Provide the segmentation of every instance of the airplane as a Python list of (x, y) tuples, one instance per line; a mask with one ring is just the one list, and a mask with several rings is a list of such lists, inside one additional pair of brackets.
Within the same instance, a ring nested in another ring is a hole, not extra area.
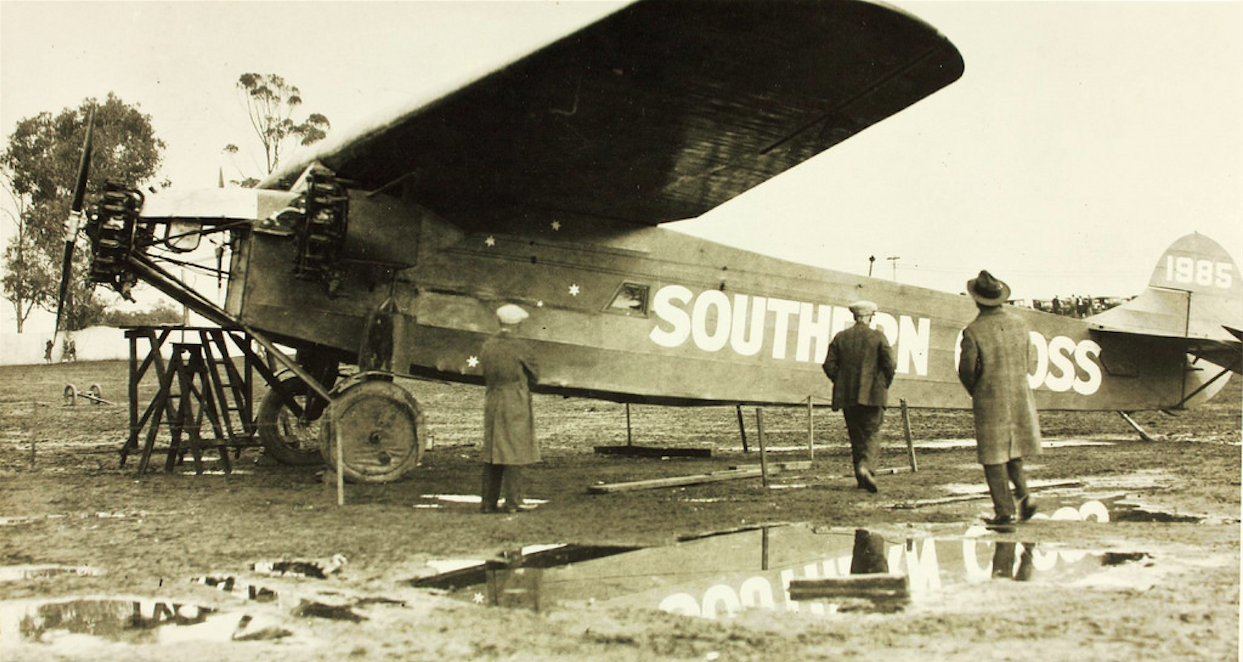
[[(416, 466), (426, 443), (419, 402), (394, 375), (483, 384), (480, 345), (497, 330), (497, 306), (517, 303), (531, 314), (518, 329), (542, 367), (533, 392), (662, 405), (810, 405), (830, 388), (820, 366), (833, 335), (853, 322), (846, 305), (864, 297), (880, 305), (874, 322), (894, 344), (899, 370), (890, 393), (915, 408), (970, 408), (954, 369), (961, 330), (977, 313), (971, 298), (793, 263), (691, 237), (659, 226), (701, 215), (959, 80), (965, 68), (957, 48), (933, 27), (904, 11), (868, 2), (675, 2), (643, 0), (436, 98), (420, 101), (384, 121), (322, 144), (314, 153), (273, 173), (255, 188), (145, 194), (111, 184), (85, 220), (93, 251), (91, 278), (124, 292), (142, 280), (222, 327), (250, 333), (286, 369), (258, 408), (259, 440), (274, 458), (294, 464), (326, 462), (353, 481), (384, 482), (405, 476)], [(1211, 398), (1242, 365), (1243, 285), (1231, 256), (1208, 237), (1189, 234), (1161, 255), (1148, 290), (1127, 304), (1083, 320), (1019, 309), (1033, 330), (1032, 386), (1040, 409), (1125, 411), (1184, 408)], [(159, 251), (187, 251), (208, 234), (226, 234), (231, 249), (224, 306), (196, 292), (159, 263)], [(345, 364), (359, 366), (356, 375), (338, 377)], [(295, 361), (276, 345), (297, 349)]]

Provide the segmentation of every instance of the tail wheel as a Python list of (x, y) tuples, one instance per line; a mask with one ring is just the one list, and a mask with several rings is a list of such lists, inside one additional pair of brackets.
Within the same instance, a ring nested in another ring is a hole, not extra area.
[(363, 373), (334, 390), (334, 396), (320, 428), (324, 458), (332, 469), (336, 469), (339, 444), (342, 463), (341, 473), (352, 482), (390, 482), (403, 477), (416, 467), (425, 448), (423, 418), (417, 403), (408, 391), (382, 375)]
[(261, 444), (269, 456), (283, 464), (298, 466), (315, 466), (323, 463), (319, 443), (323, 406), (317, 406), (319, 400), (302, 380), (294, 375), (281, 380), (279, 387), (271, 390), (261, 401), (256, 414), (257, 434)]

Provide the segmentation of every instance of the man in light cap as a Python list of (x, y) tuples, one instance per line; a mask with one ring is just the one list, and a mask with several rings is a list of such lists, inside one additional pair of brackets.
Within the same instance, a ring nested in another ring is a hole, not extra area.
[(526, 344), (512, 336), (512, 330), (530, 315), (520, 307), (507, 303), (496, 310), (500, 330), (484, 342), (480, 355), (486, 385), (484, 421), (482, 500), (482, 512), (496, 512), (503, 487), (505, 496), (505, 512), (518, 513), (523, 505), (523, 466), (540, 461), (539, 450), (535, 442), (530, 385), (538, 382), (538, 367)]
[[(995, 516), (984, 521), (991, 526), (1002, 526), (1031, 518), (1037, 510), (1028, 491), (1022, 461), (1023, 456), (1040, 454), (1041, 434), (1033, 396), (1028, 381), (1029, 353), (1032, 347), (1029, 328), (1022, 318), (1003, 304), (1010, 298), (1010, 287), (985, 270), (967, 283), (967, 290), (976, 302), (979, 314), (963, 331), (958, 373), (961, 382), (972, 397), (978, 461), (984, 466), (986, 480), (995, 510)], [(1009, 489), (1009, 482), (1014, 484), (1013, 496)]]
[(884, 409), (887, 402), (887, 392), (895, 374), (896, 362), (894, 350), (883, 333), (869, 326), (878, 305), (869, 301), (858, 301), (849, 305), (855, 321), (854, 325), (836, 334), (830, 343), (823, 369), (828, 378), (833, 382), (832, 397), (832, 410), (842, 410), (850, 439), (854, 472), (858, 487), (874, 493), (878, 491), (874, 473), (874, 467), (879, 449), (878, 434), (882, 426)]

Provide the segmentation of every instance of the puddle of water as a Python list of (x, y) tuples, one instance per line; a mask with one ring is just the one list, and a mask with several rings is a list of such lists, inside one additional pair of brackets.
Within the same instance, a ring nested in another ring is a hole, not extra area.
[[(1071, 493), (1045, 492), (1038, 491), (1033, 494), (1039, 510), (1032, 520), (1078, 521), (1103, 523), (1117, 522), (1205, 523), (1210, 521), (1208, 516), (1173, 512), (1134, 501), (1128, 493), (1096, 494), (1087, 494), (1082, 491)], [(895, 504), (893, 508), (925, 508), (967, 501), (988, 504), (988, 496), (986, 492), (975, 493), (979, 486), (968, 488), (968, 493), (937, 502), (920, 503), (916, 502)], [(955, 486), (949, 486), (950, 491), (955, 491)]]
[(639, 549), (566, 546), (529, 555), (517, 555), (411, 582), (414, 586), (439, 588), (458, 598), (479, 604), (525, 608), (542, 611), (590, 604), (647, 608), (713, 619), (730, 617), (745, 609), (762, 609), (823, 615), (850, 610), (891, 611), (964, 585), (1001, 580), (1070, 585), (1119, 565), (1134, 564), (1144, 556), (1062, 549), (1052, 546), (974, 538), (889, 539), (867, 532), (816, 532), (802, 525), (757, 528), (685, 541), (671, 546)]
[(100, 570), (87, 566), (68, 566), (52, 564), (44, 564), (40, 565), (20, 565), (0, 567), (0, 582), (19, 581), (52, 577), (70, 574), (78, 576), (98, 576), (104, 574)]
[(186, 640), (228, 641), (238, 626), (238, 614), (223, 614), (205, 606), (168, 601), (119, 598), (75, 598), (57, 601), (0, 603), (0, 643), (4, 648), (21, 643), (52, 643), (56, 640), (71, 635), (82, 635), (109, 641), (127, 643), (157, 643)]
[[(443, 494), (424, 494), (420, 496), (425, 502), (412, 505), (417, 509), (434, 509), (441, 508), (443, 503), (454, 504), (465, 504), (478, 506), (481, 502), (481, 497), (477, 495)], [(526, 498), (523, 505), (529, 508), (534, 508), (547, 503), (545, 499)]]
[(1083, 495), (1071, 496), (1039, 495), (1036, 502), (1042, 512), (1038, 512), (1033, 520), (1048, 519), (1059, 521), (1130, 522), (1201, 523), (1207, 519), (1201, 515), (1181, 514), (1165, 511), (1133, 501), (1128, 494), (1114, 494), (1085, 499)]
[(640, 549), (632, 546), (542, 545), (503, 553), (502, 558), (485, 561), (461, 561), (455, 560), (428, 563), (434, 567), (439, 566), (447, 569), (433, 576), (411, 580), (414, 587), (443, 589), (452, 592), (468, 587), (486, 584), (496, 572), (502, 573), (551, 568), (600, 559)]

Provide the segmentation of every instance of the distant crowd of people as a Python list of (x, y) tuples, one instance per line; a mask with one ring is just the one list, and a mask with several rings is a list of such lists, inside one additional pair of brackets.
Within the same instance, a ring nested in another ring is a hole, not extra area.
[(1082, 318), (1094, 315), (1124, 303), (1126, 299), (1115, 297), (1098, 297), (1074, 295), (1065, 297), (1055, 296), (1050, 300), (1031, 300), (1031, 307), (1045, 312), (1072, 317)]

